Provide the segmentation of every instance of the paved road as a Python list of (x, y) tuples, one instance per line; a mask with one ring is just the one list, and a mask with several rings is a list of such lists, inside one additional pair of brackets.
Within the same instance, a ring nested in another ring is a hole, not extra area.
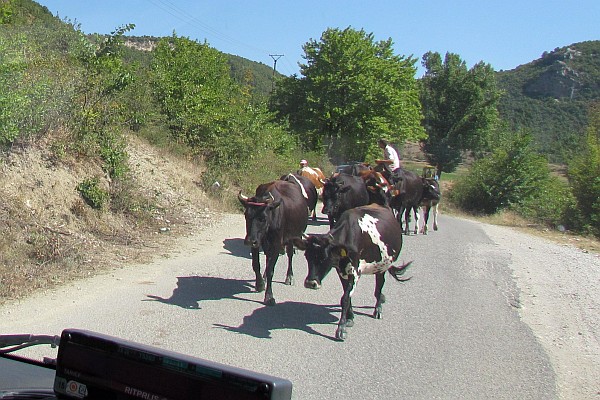
[[(253, 293), (253, 279), (248, 250), (243, 244), (244, 228), (243, 215), (229, 215), (216, 227), (184, 242), (179, 253), (163, 258), (152, 264), (123, 268), (0, 309), (0, 332), (58, 333), (66, 327), (84, 328), (220, 362), (290, 379), (294, 383), (293, 399), (556, 399), (554, 374), (547, 357), (527, 326), (519, 320), (517, 309), (517, 290), (510, 277), (509, 260), (475, 223), (444, 216), (440, 217), (441, 231), (405, 238), (402, 261), (415, 260), (408, 274), (413, 279), (403, 284), (388, 278), (384, 289), (387, 299), (382, 320), (372, 320), (374, 278), (365, 277), (360, 281), (353, 300), (357, 314), (355, 324), (344, 343), (333, 340), (338, 315), (341, 291), (337, 277), (330, 274), (320, 291), (304, 290), (302, 283), (307, 269), (301, 251), (295, 261), (296, 286), (284, 286), (285, 261), (281, 258), (276, 267), (274, 293), (278, 304), (274, 307), (262, 306), (263, 293)], [(309, 226), (308, 232), (325, 232), (326, 220)]]

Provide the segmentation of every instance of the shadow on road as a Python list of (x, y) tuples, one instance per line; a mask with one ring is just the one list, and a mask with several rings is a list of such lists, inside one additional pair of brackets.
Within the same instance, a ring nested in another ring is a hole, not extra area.
[(254, 281), (234, 279), (228, 279), (217, 277), (209, 277), (192, 276), (188, 277), (178, 277), (177, 286), (174, 290), (170, 298), (163, 298), (153, 295), (147, 295), (148, 299), (143, 301), (156, 301), (177, 306), (188, 309), (199, 309), (202, 301), (210, 300), (233, 299), (237, 294), (254, 292)]
[(237, 257), (251, 259), (250, 251), (250, 247), (244, 244), (244, 238), (227, 238), (229, 239), (224, 239), (223, 244), (223, 248), (228, 251), (230, 255)]
[(338, 320), (339, 307), (331, 305), (317, 305), (315, 304), (287, 301), (278, 304), (272, 307), (263, 306), (255, 310), (249, 315), (244, 317), (242, 324), (236, 327), (219, 324), (214, 324), (215, 326), (226, 330), (259, 338), (271, 338), (271, 332), (278, 329), (283, 329), (288, 330), (293, 329), (302, 331), (334, 340), (335, 338), (324, 335), (311, 327), (312, 324), (336, 324)]

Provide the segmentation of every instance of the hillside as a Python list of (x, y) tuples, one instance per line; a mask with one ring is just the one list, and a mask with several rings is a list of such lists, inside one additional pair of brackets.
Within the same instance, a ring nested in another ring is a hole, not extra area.
[[(231, 54), (223, 53), (227, 58), (230, 68), (231, 77), (240, 85), (250, 87), (250, 93), (254, 101), (259, 102), (266, 101), (268, 98), (272, 89), (273, 79), (283, 76), (277, 71), (274, 78), (272, 67)], [(153, 50), (160, 38), (145, 36), (139, 36), (131, 35), (126, 38), (125, 45), (136, 52), (146, 53)], [(140, 57), (139, 54), (133, 57)]]
[(564, 149), (574, 150), (581, 141), (582, 135), (587, 125), (587, 111), (591, 103), (600, 101), (600, 41), (586, 41), (555, 49), (545, 53), (538, 59), (508, 71), (501, 71), (497, 73), (498, 86), (506, 92), (500, 103), (499, 109), (502, 117), (514, 129), (524, 128), (529, 129), (534, 133), (539, 150), (548, 155), (553, 162), (563, 162), (568, 156)]

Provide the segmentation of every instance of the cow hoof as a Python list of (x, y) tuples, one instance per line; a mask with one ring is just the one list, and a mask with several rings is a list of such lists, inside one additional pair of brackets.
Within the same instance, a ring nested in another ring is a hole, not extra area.
[(263, 282), (259, 282), (255, 284), (256, 290), (256, 292), (263, 292), (265, 289), (265, 283)]
[(373, 318), (376, 319), (382, 319), (382, 313), (381, 311), (376, 309), (373, 314)]
[(344, 341), (347, 337), (347, 335), (346, 331), (340, 328), (339, 327), (336, 331), (335, 336), (336, 339), (340, 341)]
[(266, 299), (265, 297), (264, 304), (267, 306), (275, 306), (276, 304), (276, 302), (274, 298), (272, 298)]
[(352, 319), (348, 319), (346, 323), (346, 327), (353, 327), (354, 325), (354, 320)]
[(294, 285), (294, 280), (292, 276), (287, 276), (284, 283), (286, 284), (284, 285)]

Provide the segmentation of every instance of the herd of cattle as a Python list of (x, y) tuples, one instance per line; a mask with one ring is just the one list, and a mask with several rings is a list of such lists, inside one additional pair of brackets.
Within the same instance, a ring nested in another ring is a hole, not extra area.
[[(287, 253), (288, 267), (285, 283), (291, 285), (293, 281), (292, 259), (295, 247), (303, 251), (308, 265), (308, 274), (304, 282), (305, 288), (318, 289), (322, 281), (332, 268), (336, 269), (342, 284), (341, 314), (335, 336), (339, 340), (344, 340), (347, 335), (346, 328), (353, 325), (353, 315), (351, 295), (360, 275), (373, 273), (376, 277), (375, 304), (374, 318), (381, 318), (382, 308), (385, 298), (382, 292), (386, 270), (398, 281), (405, 281), (402, 277), (410, 263), (394, 266), (400, 255), (403, 234), (410, 234), (411, 212), (415, 217), (414, 234), (418, 233), (419, 209), (424, 208), (424, 222), (420, 232), (426, 235), (429, 212), (433, 210), (433, 228), (437, 231), (437, 205), (440, 199), (440, 190), (437, 180), (424, 178), (401, 168), (394, 177), (384, 176), (385, 172), (363, 164), (357, 164), (326, 178), (319, 169), (306, 167), (296, 173), (283, 176), (277, 180), (259, 185), (252, 197), (244, 196), (240, 191), (238, 197), (245, 210), (246, 231), (245, 244), (251, 246), (252, 264), (255, 275), (256, 292), (265, 291), (264, 305), (276, 305), (271, 286), (274, 268), (280, 254)], [(328, 216), (330, 227), (329, 233), (305, 235), (309, 217), (316, 221), (316, 207), (319, 197), (323, 204), (322, 212)], [(266, 257), (266, 268), (263, 278), (259, 260), (261, 247)]]

